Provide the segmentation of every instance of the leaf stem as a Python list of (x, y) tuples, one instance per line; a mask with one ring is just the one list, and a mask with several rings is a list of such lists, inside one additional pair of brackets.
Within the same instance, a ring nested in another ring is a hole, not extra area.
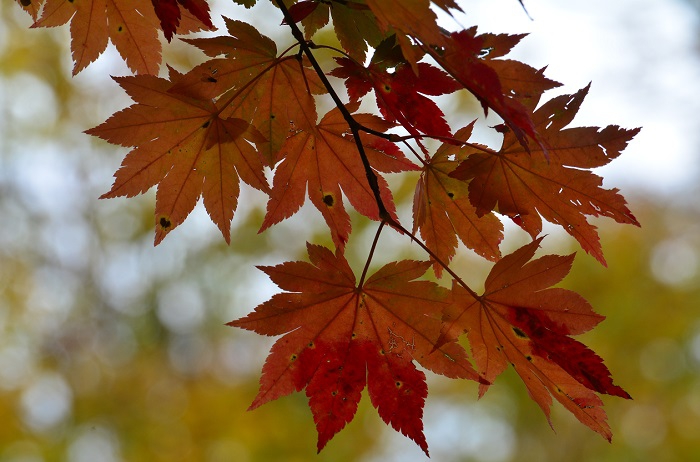
[(375, 235), (368, 257), (364, 267), (361, 276), (359, 283), (357, 287), (359, 291), (363, 286), (368, 269), (373, 257), (377, 244), (379, 238), (382, 230), (384, 226), (387, 222), (386, 221), (382, 221), (379, 226)]
[(390, 220), (391, 217), (382, 200), (377, 176), (370, 164), (359, 135), (362, 126), (356, 121), (340, 99), (311, 50), (301, 31), (294, 21), (285, 5), (283, 0), (275, 0), (280, 9), (287, 23), (291, 30), (292, 34), (299, 44), (302, 51), (308, 58), (319, 78), (328, 91), (336, 106), (341, 113), (348, 124), (351, 131), (361, 159), (370, 188), (372, 191), (378, 207), (379, 218), (384, 221)]

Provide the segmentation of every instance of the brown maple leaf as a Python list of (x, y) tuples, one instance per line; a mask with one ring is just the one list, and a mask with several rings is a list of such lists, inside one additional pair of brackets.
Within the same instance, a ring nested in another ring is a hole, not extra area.
[[(552, 395), (583, 423), (610, 441), (611, 433), (601, 401), (595, 391), (630, 399), (628, 393), (613, 383), (610, 373), (600, 357), (581, 343), (569, 337), (588, 331), (605, 318), (595, 313), (587, 301), (575, 292), (550, 286), (559, 282), (570, 270), (575, 254), (567, 256), (548, 255), (529, 262), (541, 242), (541, 237), (503, 258), (495, 264), (486, 280), (484, 294), (477, 298), (457, 283), (453, 282), (453, 301), (444, 311), (444, 325), (441, 340), (453, 340), (466, 331), (477, 368), (483, 379), (490, 383), (511, 364), (524, 382), (532, 399), (540, 406), (549, 420)], [(484, 383), (480, 387), (480, 397), (489, 385)]]
[[(159, 243), (170, 231), (183, 222), (201, 196), (208, 213), (218, 226), (227, 242), (230, 242), (230, 223), (237, 205), (239, 190), (239, 178), (255, 188), (268, 193), (269, 189), (263, 171), (263, 159), (251, 143), (265, 142), (264, 137), (245, 120), (234, 118), (221, 118), (219, 107), (210, 100), (200, 100), (169, 92), (174, 83), (158, 77), (143, 75), (114, 78), (137, 104), (113, 115), (101, 125), (85, 132), (122, 146), (137, 146), (125, 158), (120, 169), (115, 174), (115, 181), (110, 191), (101, 197), (135, 196), (158, 184), (155, 215), (156, 227), (155, 244)], [(173, 73), (175, 82), (179, 76)]]
[(528, 153), (511, 132), (505, 134), (500, 152), (473, 151), (449, 176), (469, 182), (469, 198), (481, 216), (493, 210), (510, 217), (534, 238), (541, 232), (542, 224), (540, 216), (553, 223), (560, 225), (580, 243), (583, 249), (605, 265), (605, 261), (596, 228), (587, 221), (586, 215), (609, 217), (620, 223), (639, 224), (616, 189), (602, 189), (602, 178), (590, 172), (590, 169), (605, 165), (618, 156), (640, 129), (627, 130), (616, 126), (609, 126), (603, 129), (596, 127), (564, 128), (572, 121), (589, 89), (588, 86), (573, 95), (563, 95), (550, 100), (534, 113), (533, 120), (537, 130), (547, 142), (548, 155), (541, 149), (532, 149)]
[[(413, 207), (414, 231), (419, 230), (425, 243), (443, 263), (449, 263), (456, 251), (458, 237), (466, 246), (485, 258), (493, 261), (500, 258), (499, 244), (503, 238), (503, 224), (492, 212), (479, 216), (468, 198), (468, 184), (448, 176), (466, 156), (467, 148), (460, 148), (451, 143), (444, 143), (433, 156), (426, 160), (415, 191)], [(455, 133), (455, 139), (466, 141), (471, 134), (473, 123)], [(441, 277), (443, 266), (436, 262), (433, 267), (437, 277)]]
[[(308, 195), (315, 207), (321, 212), (329, 227), (336, 247), (343, 248), (348, 238), (351, 228), (349, 216), (343, 204), (341, 189), (354, 208), (363, 215), (375, 220), (380, 219), (378, 206), (369, 184), (363, 164), (359, 155), (357, 145), (341, 112), (337, 108), (332, 110), (316, 125), (310, 118), (297, 127), (298, 131), (289, 137), (280, 150), (279, 157), (282, 161), (276, 169), (266, 215), (261, 231), (296, 213), (303, 204), (308, 183)], [(361, 139), (369, 162), (376, 172), (399, 172), (419, 169), (416, 165), (407, 160), (394, 144), (373, 135), (362, 135)], [(371, 114), (354, 114), (354, 119), (365, 127), (382, 132), (393, 126), (387, 122)], [(379, 186), (382, 200), (390, 214), (397, 220), (392, 195), (385, 180), (378, 174)], [(348, 105), (350, 110), (356, 109), (358, 105)]]
[(434, 348), (440, 332), (440, 317), (448, 292), (431, 281), (415, 281), (429, 268), (431, 262), (405, 261), (389, 263), (359, 285), (341, 251), (334, 253), (324, 247), (307, 244), (311, 262), (288, 262), (272, 267), (260, 267), (284, 291), (257, 307), (254, 312), (228, 324), (266, 335), (284, 335), (274, 344), (263, 368), (260, 390), (249, 409), (253, 409), (267, 402), (305, 388), (319, 435), (318, 451), (354, 417), (363, 389), (367, 386), (371, 402), (385, 422), (413, 440), (427, 453), (427, 445), (422, 429), (422, 411), (427, 392), (424, 373), (415, 368), (414, 360), (431, 371), (454, 378), (478, 379), (461, 346), (451, 341)]

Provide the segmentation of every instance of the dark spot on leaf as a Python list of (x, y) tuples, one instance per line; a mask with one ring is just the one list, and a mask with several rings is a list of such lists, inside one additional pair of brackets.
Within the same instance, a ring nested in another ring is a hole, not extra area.
[(532, 362), (532, 356), (528, 355), (527, 354), (526, 359), (531, 362)]
[(297, 355), (296, 354), (292, 354), (294, 355), (291, 355), (290, 359), (291, 361), (295, 361), (297, 359)]
[(516, 327), (514, 327), (512, 328), (514, 332), (518, 337), (527, 339), (528, 337), (522, 330)]
[(338, 393), (338, 391), (336, 390), (331, 393), (332, 396), (336, 396)]
[(396, 387), (399, 388), (402, 386), (402, 382), (400, 381), (396, 381), (395, 384)]
[(275, 114), (271, 114), (270, 117), (271, 119), (275, 119), (276, 118)]
[(380, 353), (381, 355), (385, 355), (385, 351), (382, 349), (381, 348)]
[(334, 199), (332, 195), (331, 194), (327, 194), (323, 196), (323, 201), (327, 206), (332, 207), (334, 204)]
[(387, 92), (391, 92), (392, 89), (390, 85), (385, 84), (384, 87), (384, 91)]
[(123, 26), (119, 26), (118, 28), (117, 26), (117, 32), (120, 32), (124, 30), (124, 27)]
[(354, 331), (352, 334), (352, 338), (356, 338), (357, 335)]
[(448, 192), (448, 196), (451, 198), (454, 198), (454, 193), (450, 192)]
[(160, 226), (164, 229), (166, 229), (170, 228), (172, 224), (170, 220), (165, 217), (161, 217), (159, 221)]
[(208, 82), (213, 83), (217, 83), (218, 81), (217, 79), (212, 76), (208, 76), (206, 79)]
[(202, 128), (207, 128), (210, 124), (210, 122), (212, 121), (208, 120), (202, 125)]
[(313, 342), (311, 342), (307, 345), (308, 347), (309, 348), (314, 348), (315, 346)]
[(30, 5), (31, 5), (31, 0), (21, 0), (21, 4), (26, 7)]

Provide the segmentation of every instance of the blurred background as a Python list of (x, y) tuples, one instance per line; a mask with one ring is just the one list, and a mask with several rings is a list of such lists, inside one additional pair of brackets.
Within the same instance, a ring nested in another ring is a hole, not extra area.
[[(81, 74), (70, 79), (69, 28), (29, 30), (32, 20), (12, 1), (0, 5), (0, 462), (235, 461), (427, 461), (415, 444), (385, 426), (365, 398), (355, 419), (316, 456), (316, 434), (305, 395), (295, 394), (246, 413), (256, 391), (261, 366), (273, 340), (224, 326), (226, 322), (244, 315), (278, 290), (254, 266), (305, 258), (304, 241), (331, 245), (319, 215), (312, 208), (258, 236), (265, 198), (246, 188), (233, 222), (232, 244), (228, 247), (201, 207), (159, 246), (153, 247), (154, 191), (135, 199), (96, 200), (112, 184), (112, 175), (127, 152), (81, 133), (131, 103), (109, 76), (129, 73), (113, 48)], [(609, 266), (607, 270), (580, 250), (572, 272), (561, 285), (583, 294), (607, 320), (591, 333), (578, 337), (604, 357), (616, 380), (635, 400), (604, 399), (614, 437), (610, 445), (554, 404), (552, 418), (556, 434), (511, 370), (478, 402), (476, 385), (429, 375), (430, 392), (425, 409), (425, 431), (434, 461), (683, 461), (700, 459), (700, 203), (698, 199), (700, 114), (700, 4), (692, 0), (525, 1), (531, 20), (515, 0), (471, 0), (461, 2), (468, 13), (444, 21), (446, 28), (479, 24), (481, 32), (531, 33), (512, 55), (538, 68), (549, 64), (547, 76), (566, 84), (559, 92), (573, 93), (593, 80), (592, 89), (573, 125), (616, 125), (644, 128), (620, 159), (600, 171), (607, 187), (619, 187), (642, 225), (641, 229), (597, 220)], [(250, 22), (285, 44), (277, 15), (262, 4), (248, 11), (225, 0), (213, 0), (214, 12)], [(454, 268), (479, 290), (490, 265), (462, 247)], [(376, 265), (404, 257), (425, 258), (401, 236), (386, 234)], [(349, 257), (357, 269), (362, 263), (375, 227), (355, 218)], [(165, 61), (184, 72), (204, 58), (175, 40), (165, 47)], [(479, 116), (477, 105), (468, 97), (443, 99), (454, 127)], [(552, 227), (542, 252), (566, 253), (579, 250), (573, 240)], [(414, 178), (393, 183), (403, 221), (408, 225)], [(525, 233), (508, 225), (504, 253), (527, 241)], [(498, 139), (482, 129), (483, 141), (497, 147)]]

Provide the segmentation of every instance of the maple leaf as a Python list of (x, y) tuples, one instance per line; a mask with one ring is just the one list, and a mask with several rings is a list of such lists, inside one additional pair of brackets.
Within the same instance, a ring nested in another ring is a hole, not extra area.
[(249, 409), (305, 388), (319, 436), (318, 451), (354, 417), (363, 389), (367, 386), (371, 402), (385, 422), (413, 440), (427, 453), (427, 445), (422, 429), (422, 413), (427, 391), (424, 373), (415, 368), (414, 360), (431, 371), (454, 378), (478, 378), (461, 346), (451, 341), (434, 348), (440, 329), (440, 316), (448, 292), (431, 281), (416, 281), (430, 266), (430, 262), (404, 261), (387, 264), (364, 282), (358, 283), (340, 249), (334, 254), (325, 247), (306, 244), (311, 262), (288, 262), (272, 267), (259, 267), (284, 291), (257, 307), (254, 312), (228, 324), (266, 335), (283, 335), (273, 346), (263, 368), (260, 390)]
[[(483, 295), (478, 298), (453, 281), (453, 301), (444, 311), (444, 324), (441, 340), (453, 340), (466, 331), (477, 368), (482, 377), (490, 383), (511, 364), (524, 382), (532, 399), (539, 405), (549, 420), (552, 395), (583, 423), (610, 441), (611, 434), (601, 400), (594, 391), (630, 399), (629, 395), (621, 387), (614, 385), (609, 371), (600, 357), (581, 343), (569, 337), (590, 330), (605, 318), (594, 312), (588, 302), (575, 292), (550, 286), (559, 282), (570, 270), (575, 254), (567, 256), (548, 255), (529, 262), (543, 238), (539, 238), (497, 261), (487, 278)], [(480, 397), (488, 389), (488, 384), (480, 384)]]
[(226, 107), (221, 115), (225, 117), (235, 117), (250, 121), (267, 139), (269, 144), (261, 148), (268, 165), (272, 165), (274, 158), (290, 132), (290, 125), (307, 118), (316, 120), (316, 106), (312, 95), (325, 93), (326, 89), (315, 72), (309, 69), (308, 64), (291, 57), (277, 57), (277, 48), (274, 42), (247, 23), (225, 18), (227, 29), (230, 35), (203, 39), (190, 39), (185, 41), (196, 46), (212, 57), (223, 55), (226, 57), (212, 59), (194, 68), (172, 87), (172, 91), (202, 99), (212, 98), (222, 95), (221, 100), (226, 102)]
[[(260, 231), (296, 213), (303, 204), (308, 183), (308, 195), (315, 207), (321, 212), (329, 227), (336, 247), (342, 249), (347, 241), (351, 228), (349, 216), (343, 204), (341, 189), (352, 205), (358, 212), (374, 220), (380, 219), (378, 206), (366, 176), (366, 172), (358, 152), (358, 147), (341, 112), (336, 108), (325, 115), (318, 125), (310, 118), (300, 121), (296, 132), (286, 140), (279, 153), (280, 164), (276, 169), (266, 215)], [(373, 135), (362, 135), (362, 140), (368, 160), (376, 172), (399, 172), (419, 169), (416, 165), (407, 160), (394, 144)], [(354, 119), (365, 127), (382, 132), (393, 126), (387, 122), (371, 114), (354, 114)], [(390, 214), (397, 220), (391, 193), (385, 180), (378, 174), (381, 198)], [(357, 108), (356, 104), (347, 106), (351, 112)]]
[[(302, 20), (305, 38), (309, 41), (316, 32), (326, 25), (331, 17), (335, 33), (345, 52), (358, 62), (365, 62), (368, 45), (376, 48), (386, 36), (381, 32), (374, 16), (367, 5), (356, 2), (316, 2), (316, 9)], [(289, 8), (291, 13), (296, 4)]]
[(640, 129), (625, 130), (617, 126), (609, 126), (601, 130), (597, 127), (564, 128), (572, 121), (588, 91), (588, 86), (573, 95), (562, 95), (549, 101), (533, 114), (534, 125), (548, 142), (548, 156), (540, 149), (533, 149), (527, 152), (512, 133), (505, 133), (501, 151), (489, 153), (481, 151), (472, 153), (449, 175), (461, 180), (469, 181), (469, 198), (480, 215), (495, 210), (510, 217), (534, 238), (541, 232), (542, 224), (540, 216), (553, 223), (560, 225), (580, 243), (583, 249), (605, 265), (605, 261), (596, 228), (586, 220), (586, 215), (609, 217), (620, 223), (639, 224), (627, 207), (624, 199), (616, 189), (608, 190), (602, 188), (602, 179), (588, 170), (605, 165), (618, 156)]
[(204, 0), (151, 0), (155, 13), (158, 17), (166, 39), (170, 42), (180, 23), (181, 17), (180, 4), (203, 24), (208, 29), (213, 29), (214, 27), (211, 21), (208, 3)]
[[(303, 0), (296, 3), (289, 7), (289, 14), (292, 19), (295, 23), (303, 20), (313, 13), (317, 8), (319, 6), (319, 2), (312, 0)], [(283, 19), (282, 24), (287, 24), (286, 19)]]
[[(431, 249), (443, 263), (448, 263), (455, 254), (458, 237), (468, 247), (487, 259), (496, 261), (500, 256), (499, 245), (503, 237), (503, 225), (495, 215), (490, 213), (479, 216), (469, 200), (467, 183), (448, 176), (466, 156), (466, 148), (460, 148), (451, 143), (444, 143), (431, 158), (425, 162), (415, 191), (413, 208), (414, 232), (418, 229), (427, 247)], [(466, 140), (470, 137), (473, 123), (455, 133), (455, 139)], [(437, 277), (441, 277), (443, 266), (436, 262), (433, 267)]]
[(34, 21), (36, 21), (43, 2), (45, 0), (16, 0), (19, 6), (31, 16)]
[[(46, 0), (40, 18), (30, 27), (53, 27), (63, 25), (70, 21), (71, 41), (71, 50), (74, 63), (73, 76), (78, 73), (99, 57), (111, 40), (128, 66), (133, 72), (143, 74), (158, 74), (161, 60), (161, 45), (157, 35), (158, 20), (151, 5), (131, 0)], [(208, 28), (212, 27), (210, 22), (199, 24)], [(203, 27), (187, 26), (191, 29), (198, 30)]]
[[(144, 75), (114, 78), (132, 98), (136, 104), (114, 115), (101, 125), (85, 132), (122, 146), (137, 146), (125, 158), (120, 169), (116, 172), (114, 185), (102, 198), (137, 195), (158, 184), (155, 215), (156, 227), (155, 244), (160, 243), (169, 232), (183, 222), (201, 195), (207, 211), (222, 233), (226, 241), (230, 243), (230, 225), (239, 196), (239, 178), (255, 188), (267, 192), (269, 188), (264, 175), (262, 158), (251, 144), (265, 142), (264, 137), (245, 120), (234, 118), (221, 118), (219, 107), (210, 100), (199, 100), (170, 92), (173, 83), (158, 77)], [(173, 72), (174, 80), (180, 77)]]
[(387, 64), (376, 59), (382, 54), (376, 53), (367, 69), (349, 58), (334, 58), (340, 66), (329, 74), (346, 79), (345, 83), (351, 101), (356, 101), (373, 88), (376, 96), (376, 101), (382, 115), (390, 122), (398, 122), (410, 133), (417, 136), (420, 132), (432, 136), (451, 137), (451, 131), (443, 113), (435, 103), (424, 95), (435, 96), (452, 93), (462, 86), (439, 69), (427, 63), (417, 63), (418, 76), (410, 66), (401, 64), (394, 67), (391, 73), (387, 71)]
[[(493, 59), (504, 55), (525, 35), (489, 34), (476, 35), (476, 26), (466, 30), (452, 33), (445, 41), (444, 49), (437, 50), (432, 47), (423, 46), (424, 50), (432, 56), (442, 68), (478, 99), (486, 112), (490, 108), (496, 112), (512, 130), (516, 138), (528, 150), (527, 136), (536, 141), (542, 149), (546, 150), (530, 116), (530, 112), (520, 99), (524, 96), (530, 99), (538, 99), (542, 91), (560, 85), (543, 77), (542, 72), (515, 61), (505, 62)], [(511, 71), (514, 68), (523, 75), (513, 76)], [(500, 73), (507, 73), (503, 80)]]
[(397, 31), (396, 38), (408, 62), (417, 74), (416, 64), (418, 60), (412, 41), (407, 37), (413, 37), (428, 46), (441, 47), (445, 45), (446, 36), (437, 24), (437, 17), (430, 7), (430, 0), (366, 0), (367, 4), (374, 15), (382, 31), (388, 36), (393, 31)]

